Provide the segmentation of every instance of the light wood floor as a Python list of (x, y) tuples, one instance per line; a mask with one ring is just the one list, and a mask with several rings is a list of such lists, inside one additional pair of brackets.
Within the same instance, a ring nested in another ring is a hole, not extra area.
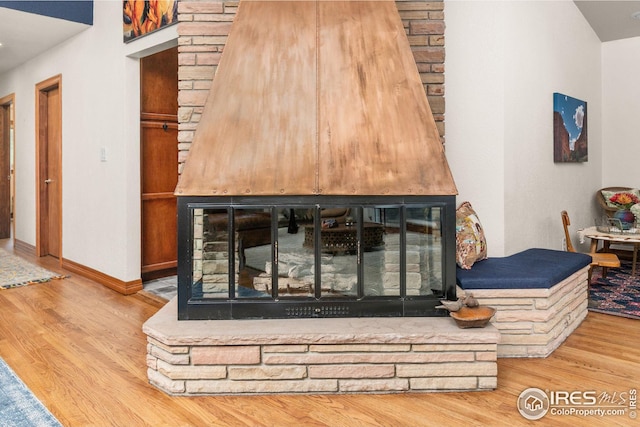
[[(145, 362), (146, 338), (141, 329), (142, 323), (156, 312), (160, 304), (140, 296), (123, 296), (87, 279), (73, 276), (67, 279), (0, 292), (0, 354), (34, 393), (65, 426), (389, 426), (447, 426), (536, 425), (522, 418), (515, 407), (518, 396), (525, 388), (536, 387), (547, 390), (626, 392), (631, 388), (640, 388), (640, 321), (591, 313), (574, 334), (547, 359), (499, 359), (498, 389), (490, 392), (370, 395), (257, 396), (253, 397), (170, 397), (147, 383)], [(631, 420), (627, 417), (585, 418), (547, 415), (538, 425), (640, 425), (640, 420)], [(56, 259), (48, 258), (39, 259), (18, 254), (51, 270), (61, 272)], [(10, 240), (0, 240), (0, 247), (11, 249)]]

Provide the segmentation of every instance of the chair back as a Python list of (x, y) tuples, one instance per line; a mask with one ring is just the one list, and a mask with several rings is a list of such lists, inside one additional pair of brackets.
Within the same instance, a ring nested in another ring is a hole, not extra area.
[(564, 230), (566, 243), (567, 251), (572, 252), (576, 252), (572, 244), (571, 238), (569, 232), (568, 227), (570, 224), (570, 220), (567, 212), (562, 210), (561, 214)]
[(599, 189), (596, 194), (596, 198), (600, 206), (605, 214), (609, 217), (613, 217), (614, 213), (619, 209), (609, 206), (606, 201), (604, 195), (603, 197), (602, 191), (623, 192), (633, 190), (629, 187), (616, 186), (618, 187), (607, 187)]

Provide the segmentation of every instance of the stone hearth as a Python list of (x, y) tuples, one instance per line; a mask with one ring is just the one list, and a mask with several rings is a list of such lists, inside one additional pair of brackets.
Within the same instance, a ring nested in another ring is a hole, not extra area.
[(255, 394), (284, 393), (383, 393), (490, 390), (497, 388), (497, 344), (500, 338), (498, 330), (491, 325), (481, 329), (459, 329), (451, 318), (356, 318), (233, 320), (177, 321), (177, 300), (175, 298), (144, 324), (143, 330), (148, 337), (148, 377), (152, 384), (172, 395)]

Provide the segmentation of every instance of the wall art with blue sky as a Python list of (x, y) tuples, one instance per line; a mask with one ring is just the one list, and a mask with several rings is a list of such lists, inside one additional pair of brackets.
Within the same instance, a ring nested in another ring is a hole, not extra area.
[(559, 93), (553, 93), (554, 157), (554, 162), (588, 162), (587, 114), (587, 102)]

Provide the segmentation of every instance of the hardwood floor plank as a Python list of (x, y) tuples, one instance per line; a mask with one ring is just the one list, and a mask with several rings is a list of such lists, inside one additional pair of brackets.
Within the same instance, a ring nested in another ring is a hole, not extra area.
[[(160, 308), (159, 302), (144, 296), (123, 296), (99, 284), (72, 274), (70, 278), (0, 292), (0, 355), (36, 395), (65, 426), (239, 426), (315, 426), (398, 426), (467, 425), (472, 426), (533, 425), (519, 414), (516, 407), (517, 398), (522, 391), (531, 387), (554, 390), (594, 390), (614, 392), (636, 387), (640, 374), (640, 321), (595, 313), (590, 313), (580, 327), (547, 359), (498, 359), (498, 390), (488, 392), (369, 395), (303, 395), (172, 397), (148, 384), (146, 369), (146, 337), (142, 332), (142, 324)], [(587, 417), (547, 416), (540, 425), (593, 426), (629, 425), (629, 417)], [(56, 272), (70, 274), (59, 268), (57, 260), (48, 258), (38, 259), (19, 253), (30, 261)]]

